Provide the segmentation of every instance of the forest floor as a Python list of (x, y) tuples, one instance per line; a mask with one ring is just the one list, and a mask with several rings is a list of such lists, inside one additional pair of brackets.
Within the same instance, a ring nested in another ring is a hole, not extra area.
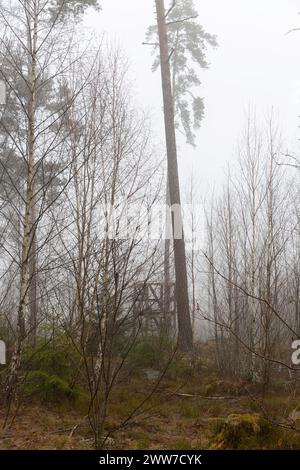
[[(114, 449), (168, 449), (177, 450), (233, 448), (290, 449), (300, 449), (300, 432), (289, 430), (285, 426), (297, 427), (295, 421), (291, 421), (291, 413), (299, 408), (300, 395), (294, 393), (292, 398), (290, 391), (270, 391), (262, 404), (258, 391), (240, 382), (221, 381), (212, 376), (205, 384), (192, 380), (186, 380), (184, 386), (182, 381), (168, 380), (161, 384), (152, 396), (139, 411), (134, 412), (149, 393), (149, 379), (139, 376), (118, 385), (113, 392), (109, 412), (108, 427), (111, 431), (111, 436), (107, 442), (107, 447)], [(87, 418), (82, 410), (66, 404), (54, 405), (23, 403), (9, 426), (3, 429), (4, 411), (0, 412), (0, 449), (20, 449), (24, 450), (39, 449), (93, 449), (93, 440)], [(123, 427), (125, 419), (133, 413), (134, 417)], [(265, 424), (261, 425), (258, 420), (262, 415)]]

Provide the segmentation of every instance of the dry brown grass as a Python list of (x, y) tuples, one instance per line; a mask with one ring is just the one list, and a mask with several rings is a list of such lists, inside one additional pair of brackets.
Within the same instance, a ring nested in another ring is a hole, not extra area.
[[(208, 380), (203, 383), (191, 379), (185, 387), (177, 380), (167, 380), (162, 384), (152, 398), (126, 427), (118, 429), (128, 415), (132, 414), (149, 392), (149, 383), (145, 378), (138, 377), (118, 385), (113, 394), (109, 411), (108, 428), (112, 433), (109, 447), (116, 449), (200, 449), (213, 448), (216, 436), (213, 424), (215, 419), (224, 419), (233, 414), (252, 414), (261, 412), (258, 396), (239, 396), (239, 392), (233, 395), (232, 399), (211, 399), (205, 396)], [(0, 449), (92, 449), (93, 442), (87, 419), (83, 420), (84, 410), (50, 406), (27, 405), (20, 408), (18, 415), (11, 426), (3, 430), (4, 412), (0, 412)], [(276, 416), (281, 423), (300, 402), (300, 397), (292, 398), (274, 391), (265, 401), (264, 408), (273, 420)], [(261, 444), (262, 448), (300, 448), (300, 434), (282, 429), (276, 427), (273, 438)], [(215, 388), (212, 378), (212, 388), (220, 397), (225, 390), (219, 382)], [(226, 383), (226, 391), (235, 391), (235, 385)], [(180, 396), (187, 392), (194, 396)], [(236, 389), (240, 390), (240, 384), (236, 384)]]

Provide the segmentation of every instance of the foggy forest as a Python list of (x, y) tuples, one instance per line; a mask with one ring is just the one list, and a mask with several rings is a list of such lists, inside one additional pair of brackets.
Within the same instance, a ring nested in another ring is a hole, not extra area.
[(300, 121), (300, 69), (298, 61), (300, 38), (299, 1), (227, 0), (178, 0), (0, 0), (0, 463), (3, 451), (58, 450), (109, 451), (112, 459), (115, 451), (185, 451), (260, 450), (300, 450)]

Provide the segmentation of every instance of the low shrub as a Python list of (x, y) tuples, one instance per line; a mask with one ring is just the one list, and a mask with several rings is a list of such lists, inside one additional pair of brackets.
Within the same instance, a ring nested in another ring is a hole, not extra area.
[(173, 347), (172, 341), (165, 337), (151, 336), (138, 338), (135, 343), (131, 349), (128, 356), (128, 363), (132, 366), (136, 368), (151, 368), (160, 370), (166, 366), (171, 359), (173, 355)]
[(50, 375), (43, 371), (34, 370), (36, 371), (29, 371), (22, 386), (22, 390), (24, 397), (37, 399), (43, 403), (54, 403), (68, 401), (75, 403), (80, 396), (81, 392), (77, 387), (71, 388), (67, 381), (56, 375)]
[(232, 414), (225, 418), (219, 418), (212, 421), (214, 429), (215, 435), (211, 448), (240, 449), (258, 449), (262, 447), (264, 443), (270, 436), (272, 432), (272, 426), (258, 414)]
[(22, 359), (22, 370), (24, 374), (24, 379), (20, 385), (20, 391), (25, 398), (37, 400), (43, 403), (54, 403), (71, 402), (72, 404), (84, 398), (84, 393), (82, 388), (78, 385), (80, 373), (80, 356), (65, 336), (61, 335), (54, 339), (50, 342), (46, 340), (40, 340), (35, 347), (29, 347), (24, 351)]
[(22, 361), (22, 369), (26, 371), (43, 371), (50, 375), (55, 375), (59, 377), (64, 378), (67, 382), (71, 383), (78, 374), (80, 370), (80, 355), (75, 349), (72, 343), (65, 336), (61, 335), (49, 341), (45, 339), (38, 341), (36, 347), (27, 347), (23, 354)]

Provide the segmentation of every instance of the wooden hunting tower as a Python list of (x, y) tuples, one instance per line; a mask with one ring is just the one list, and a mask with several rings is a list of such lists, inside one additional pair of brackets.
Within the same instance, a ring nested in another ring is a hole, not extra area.
[(136, 326), (139, 326), (143, 334), (158, 334), (162, 332), (169, 334), (174, 335), (176, 330), (176, 307), (174, 291), (176, 287), (174, 283), (169, 284), (168, 286), (163, 283), (146, 283), (140, 282), (135, 284), (134, 288), (135, 296), (135, 308), (134, 313)]

